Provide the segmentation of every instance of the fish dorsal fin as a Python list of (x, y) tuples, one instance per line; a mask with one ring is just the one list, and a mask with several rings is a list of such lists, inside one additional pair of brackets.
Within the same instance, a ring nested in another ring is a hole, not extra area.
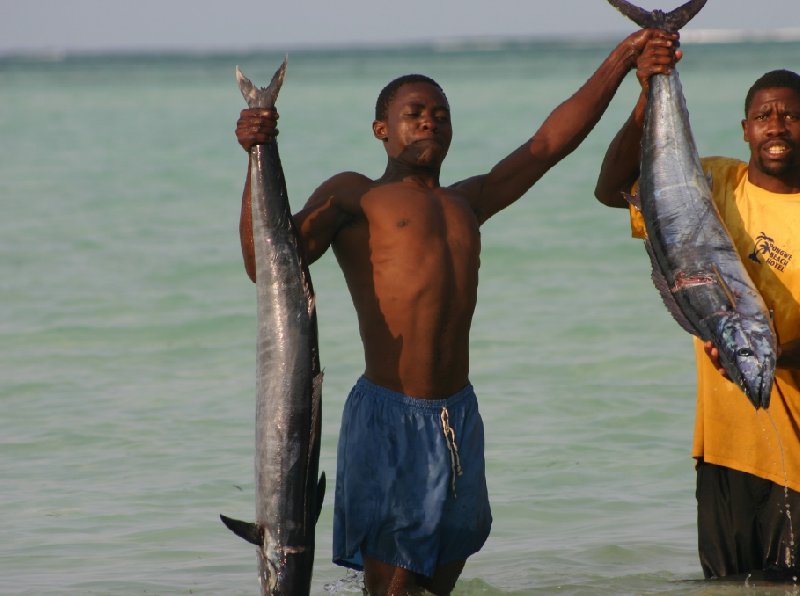
[(670, 32), (676, 32), (685, 26), (703, 7), (707, 0), (690, 0), (667, 14), (660, 10), (649, 11), (624, 0), (607, 0), (610, 4), (642, 28), (654, 28), (663, 29)]
[(685, 316), (677, 303), (666, 278), (659, 267), (658, 263), (649, 240), (645, 240), (645, 247), (651, 261), (652, 269), (651, 276), (653, 283), (661, 296), (663, 302), (668, 311), (681, 328), (693, 335), (699, 336), (699, 332), (694, 327)]

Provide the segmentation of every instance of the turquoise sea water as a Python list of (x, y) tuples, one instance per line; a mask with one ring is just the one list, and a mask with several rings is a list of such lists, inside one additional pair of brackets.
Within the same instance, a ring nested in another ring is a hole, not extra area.
[[(223, 528), (218, 513), (249, 520), (253, 514), (253, 455), (255, 294), (241, 267), (237, 219), (246, 159), (232, 134), (242, 102), (233, 74), (237, 64), (256, 82), (266, 82), (282, 54), (68, 56), (55, 60), (0, 58), (0, 594), (256, 594), (255, 551)], [(468, 563), (456, 594), (795, 594), (796, 587), (703, 583), (696, 554), (693, 469), (690, 451), (694, 413), (694, 374), (689, 337), (670, 319), (649, 279), (649, 267), (642, 243), (630, 239), (626, 214), (600, 206), (591, 195), (604, 149), (632, 106), (639, 88), (630, 74), (603, 120), (583, 145), (513, 206), (484, 225), (479, 304), (473, 325), (471, 369), (486, 426), (488, 480), (495, 522), (488, 544)], [(370, 131), (375, 96), (387, 80), (408, 72), (425, 72), (443, 84), (453, 108), (455, 139), (442, 175), (445, 184), (483, 171), (528, 138), (554, 106), (577, 89), (612, 47), (600, 42), (292, 52), (281, 98), (280, 147), (293, 205), (297, 209), (320, 181), (343, 169), (379, 176), (385, 157)], [(700, 153), (746, 157), (739, 123), (746, 89), (764, 70), (797, 66), (800, 43), (687, 45), (681, 73)], [(330, 564), (332, 491), (339, 417), (345, 396), (362, 369), (363, 361), (353, 308), (334, 258), (329, 254), (313, 266), (325, 378), (321, 466), (328, 474), (328, 494), (319, 525), (313, 593), (346, 592), (345, 571)]]

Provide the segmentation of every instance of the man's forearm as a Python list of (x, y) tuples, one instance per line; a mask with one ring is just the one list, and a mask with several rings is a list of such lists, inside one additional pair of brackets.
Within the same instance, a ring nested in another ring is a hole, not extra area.
[(615, 48), (601, 65), (580, 89), (551, 113), (531, 141), (531, 151), (534, 155), (541, 154), (542, 158), (558, 161), (578, 147), (601, 118), (626, 75), (635, 65), (638, 52), (633, 45), (627, 40)]
[(595, 191), (595, 195), (600, 202), (612, 207), (627, 207), (627, 203), (621, 193), (628, 191), (639, 176), (640, 146), (641, 142), (646, 101), (644, 94), (640, 94), (637, 104), (629, 118), (612, 141), (603, 159)]

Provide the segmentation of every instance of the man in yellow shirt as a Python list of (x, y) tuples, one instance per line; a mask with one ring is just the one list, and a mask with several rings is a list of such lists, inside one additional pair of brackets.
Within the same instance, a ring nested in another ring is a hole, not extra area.
[[(740, 389), (726, 377), (719, 366), (717, 349), (694, 338), (697, 369), (697, 407), (693, 451), (697, 464), (698, 538), (701, 564), (706, 578), (755, 573), (771, 579), (792, 579), (800, 570), (800, 263), (800, 75), (783, 69), (766, 73), (750, 89), (745, 100), (744, 139), (750, 149), (749, 163), (718, 157), (702, 159), (703, 168), (712, 181), (712, 197), (748, 272), (772, 313), (779, 346), (778, 366), (769, 408), (756, 411)], [(640, 66), (637, 74), (643, 90), (632, 113), (607, 150), (595, 192), (597, 199), (608, 206), (629, 208), (624, 195), (634, 188), (639, 175), (640, 148), (650, 73)], [(641, 213), (630, 208), (633, 236), (643, 238), (645, 234)], [(639, 65), (654, 63), (643, 55)], [(666, 52), (663, 60), (674, 60)]]

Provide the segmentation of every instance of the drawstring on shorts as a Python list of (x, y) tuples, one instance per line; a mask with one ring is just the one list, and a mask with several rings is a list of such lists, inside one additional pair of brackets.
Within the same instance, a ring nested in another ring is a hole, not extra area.
[(456, 439), (455, 430), (449, 424), (449, 414), (446, 406), (442, 406), (440, 417), (443, 432), (448, 449), (450, 453), (451, 467), (451, 485), (454, 498), (456, 497), (456, 477), (463, 475), (463, 470), (460, 461)]

